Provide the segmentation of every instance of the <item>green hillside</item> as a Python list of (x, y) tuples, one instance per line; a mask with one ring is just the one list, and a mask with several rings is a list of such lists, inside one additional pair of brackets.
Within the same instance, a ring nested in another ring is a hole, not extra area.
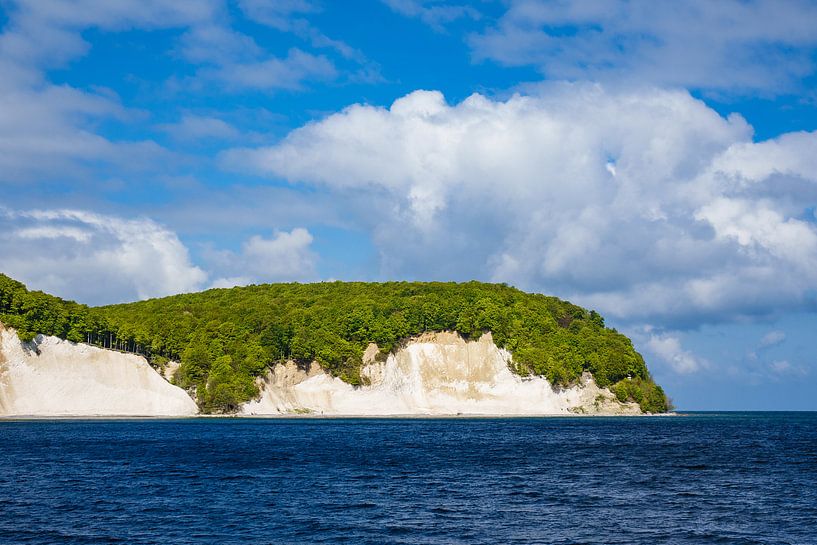
[(554, 297), (528, 293), (503, 285), (479, 283), (357, 283), (273, 284), (213, 290), (125, 304), (93, 308), (37, 292), (29, 292), (22, 284), (0, 274), (0, 321), (16, 328), (24, 341), (39, 333), (141, 353), (157, 367), (172, 359), (182, 361), (176, 380), (180, 386), (195, 390), (202, 410), (213, 412), (230, 411), (258, 393), (253, 381), (277, 361), (319, 362), (327, 371), (354, 385), (361, 384), (362, 352), (371, 341), (377, 343), (384, 356), (404, 340), (427, 331), (451, 330), (473, 339), (490, 330), (497, 344), (512, 351), (517, 373), (540, 375), (563, 387), (576, 381), (584, 370), (592, 372), (600, 386), (609, 386), (621, 400), (636, 400), (646, 412), (667, 411), (665, 392), (652, 381), (644, 361), (626, 336), (606, 327), (600, 315)]

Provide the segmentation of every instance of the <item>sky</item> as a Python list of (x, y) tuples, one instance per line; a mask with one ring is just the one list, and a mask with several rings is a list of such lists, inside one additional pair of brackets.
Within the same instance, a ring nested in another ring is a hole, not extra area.
[(167, 2), (163, 0), (0, 0), (0, 270), (34, 288), (93, 305), (260, 282), (342, 280), (482, 280), (550, 294), (602, 312), (608, 324), (629, 335), (677, 407), (686, 410), (817, 410), (817, 31), (817, 2), (789, 0), (588, 1), (262, 0)]

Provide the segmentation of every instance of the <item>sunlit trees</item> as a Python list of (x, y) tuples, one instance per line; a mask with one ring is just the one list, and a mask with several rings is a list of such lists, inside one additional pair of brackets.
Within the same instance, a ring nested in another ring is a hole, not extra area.
[(553, 297), (526, 293), (504, 285), (475, 283), (355, 283), (275, 284), (212, 290), (107, 307), (91, 308), (38, 292), (28, 292), (22, 284), (0, 274), (0, 320), (16, 329), (25, 341), (40, 333), (141, 353), (160, 368), (168, 359), (181, 360), (176, 383), (197, 393), (198, 402), (206, 411), (230, 410), (258, 393), (254, 382), (270, 365), (292, 359), (306, 366), (314, 360), (332, 374), (352, 384), (359, 384), (363, 350), (374, 341), (383, 353), (393, 350), (405, 339), (430, 331), (455, 331), (470, 339), (491, 331), (496, 344), (512, 351), (516, 373), (542, 375), (560, 387), (576, 383), (584, 371), (592, 372), (600, 386), (610, 386), (621, 399), (634, 401), (653, 412), (667, 409), (663, 391), (653, 383), (644, 362), (628, 338), (605, 326), (601, 315)]

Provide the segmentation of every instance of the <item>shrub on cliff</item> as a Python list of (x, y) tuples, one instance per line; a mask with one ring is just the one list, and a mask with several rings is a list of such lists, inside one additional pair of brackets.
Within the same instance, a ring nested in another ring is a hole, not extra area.
[(611, 386), (611, 390), (616, 396), (619, 401), (633, 401), (639, 404), (642, 411), (652, 413), (662, 413), (669, 410), (669, 403), (662, 388), (650, 380), (645, 380), (641, 378), (626, 378)]

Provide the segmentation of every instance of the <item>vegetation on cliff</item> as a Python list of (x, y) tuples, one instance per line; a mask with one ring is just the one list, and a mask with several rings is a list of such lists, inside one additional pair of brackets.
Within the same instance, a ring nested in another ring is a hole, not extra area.
[(108, 331), (107, 321), (99, 314), (87, 306), (63, 299), (38, 291), (28, 291), (25, 285), (0, 273), (0, 322), (16, 329), (19, 337), (24, 341), (30, 341), (38, 334), (51, 335), (76, 342), (87, 342), (89, 332), (99, 332)]
[(362, 351), (373, 341), (385, 355), (404, 340), (427, 331), (453, 330), (470, 339), (491, 330), (496, 344), (511, 350), (517, 373), (545, 376), (556, 385), (566, 386), (578, 380), (584, 370), (592, 372), (599, 386), (609, 386), (621, 401), (637, 401), (646, 412), (662, 412), (668, 409), (665, 394), (652, 380), (643, 359), (624, 335), (605, 327), (602, 316), (554, 297), (526, 293), (505, 285), (478, 283), (415, 283), (411, 282), (359, 283), (274, 284), (211, 290), (125, 304), (92, 308), (38, 292), (29, 292), (22, 284), (0, 274), (0, 320), (17, 329), (24, 341), (39, 333), (142, 353), (157, 366), (170, 359), (182, 361), (176, 380), (180, 386), (196, 390), (198, 402), (205, 411), (229, 411), (258, 393), (253, 380), (276, 362), (291, 359), (301, 362), (317, 361), (329, 372), (352, 384), (361, 384)]

